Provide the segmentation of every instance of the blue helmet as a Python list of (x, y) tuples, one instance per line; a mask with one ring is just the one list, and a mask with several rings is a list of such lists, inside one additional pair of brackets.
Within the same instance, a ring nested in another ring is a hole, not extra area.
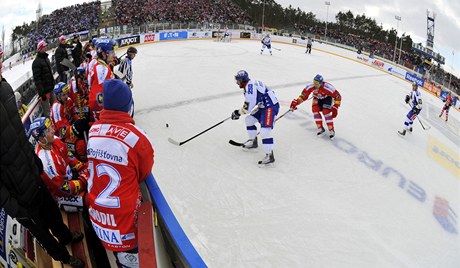
[(84, 67), (78, 67), (76, 70), (76, 74), (79, 75), (85, 74), (86, 71)]
[(320, 84), (324, 83), (323, 82), (323, 77), (319, 74), (318, 74), (314, 77), (313, 81), (316, 81)]
[(47, 129), (51, 126), (51, 122), (49, 118), (42, 117), (38, 117), (31, 123), (29, 131), (30, 131), (30, 133), (34, 138), (34, 139), (38, 141), (39, 139), (39, 137), (41, 137), (45, 136), (45, 133)]
[(239, 70), (235, 76), (235, 80), (240, 81), (248, 81), (250, 80), (248, 74), (245, 70), (240, 70), (240, 72)]
[(57, 95), (57, 96), (63, 93), (65, 93), (69, 91), (69, 87), (66, 83), (62, 82), (60, 82), (56, 84), (54, 88), (55, 95)]
[(113, 40), (108, 38), (104, 38), (102, 39), (98, 39), (96, 42), (96, 50), (99, 57), (100, 57), (102, 52), (108, 53), (115, 50), (117, 43)]

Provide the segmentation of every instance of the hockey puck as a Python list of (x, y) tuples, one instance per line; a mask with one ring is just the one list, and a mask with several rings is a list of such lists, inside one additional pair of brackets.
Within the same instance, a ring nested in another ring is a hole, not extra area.
[(166, 127), (169, 127), (169, 124), (166, 123)]

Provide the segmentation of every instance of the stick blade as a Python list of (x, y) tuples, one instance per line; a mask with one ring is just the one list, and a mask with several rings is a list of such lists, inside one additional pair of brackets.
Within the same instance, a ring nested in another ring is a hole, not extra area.
[(230, 144), (236, 146), (241, 147), (245, 144), (237, 142), (233, 140), (229, 140), (229, 142)]
[(171, 138), (168, 138), (168, 141), (173, 144), (179, 146), (181, 145), (181, 143), (176, 141)]

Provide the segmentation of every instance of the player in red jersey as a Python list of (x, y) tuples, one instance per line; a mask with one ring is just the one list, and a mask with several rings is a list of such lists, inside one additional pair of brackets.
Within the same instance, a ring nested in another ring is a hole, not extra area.
[(52, 104), (51, 111), (51, 119), (58, 133), (58, 135), (61, 139), (65, 139), (69, 136), (71, 131), (72, 111), (72, 100), (68, 97), (69, 91), (69, 86), (63, 82), (60, 82), (55, 85), (54, 90), (56, 97), (56, 101)]
[(137, 216), (142, 199), (139, 183), (143, 182), (150, 173), (154, 162), (154, 152), (152, 144), (142, 130), (135, 126), (135, 122), (128, 113), (132, 106), (132, 94), (130, 88), (120, 80), (113, 79), (104, 81), (103, 90), (103, 109), (100, 115), (100, 120), (95, 122), (90, 129), (87, 150), (87, 154), (90, 172), (90, 178), (88, 182), (88, 192), (86, 199), (93, 228), (106, 249), (113, 251), (120, 267), (138, 267), (138, 251)]
[(102, 102), (102, 87), (105, 80), (114, 78), (111, 68), (109, 67), (109, 63), (113, 62), (113, 60), (115, 53), (116, 42), (111, 39), (107, 39), (98, 39), (96, 45), (97, 57), (97, 61), (94, 65), (90, 71), (89, 78), (88, 80), (90, 84), (89, 101), (89, 106), (93, 115), (95, 120), (99, 120), (99, 115), (103, 107)]
[(335, 135), (333, 120), (338, 114), (338, 109), (341, 104), (341, 95), (335, 88), (332, 84), (324, 81), (322, 76), (318, 74), (314, 78), (312, 83), (307, 85), (302, 91), (299, 97), (293, 100), (290, 107), (292, 111), (296, 110), (298, 105), (305, 101), (309, 99), (310, 94), (313, 93), (312, 110), (315, 122), (319, 130), (317, 134), (319, 136), (326, 132), (323, 126), (321, 112), (325, 118), (326, 124), (330, 133), (329, 137), (332, 141)]
[(444, 101), (445, 103), (443, 107), (439, 116), (441, 118), (445, 110), (446, 112), (446, 117), (445, 121), (447, 122), (448, 120), (449, 110), (450, 108), (453, 104), (453, 99), (451, 93), (452, 92), (448, 92), (446, 97)]
[[(75, 208), (83, 209), (83, 196), (86, 190), (87, 180), (89, 173), (86, 164), (79, 161), (69, 153), (65, 144), (61, 140), (54, 136), (54, 128), (49, 119), (44, 117), (39, 117), (32, 122), (30, 130), (32, 135), (38, 143), (36, 153), (43, 163), (44, 171), (41, 175), (41, 177), (51, 194), (56, 200), (60, 207), (67, 211), (72, 212), (76, 210)], [(72, 203), (64, 197), (77, 196)]]
[(73, 108), (74, 120), (81, 118), (85, 118), (89, 120), (90, 117), (88, 103), (88, 90), (87, 81), (85, 75), (85, 69), (82, 67), (77, 67), (75, 76), (70, 82), (70, 87), (69, 96), (73, 104)]

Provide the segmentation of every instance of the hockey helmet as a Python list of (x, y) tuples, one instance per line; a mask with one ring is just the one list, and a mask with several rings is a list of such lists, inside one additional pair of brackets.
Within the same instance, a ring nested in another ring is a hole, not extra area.
[(102, 53), (103, 52), (107, 54), (113, 51), (115, 51), (117, 44), (114, 40), (107, 38), (103, 38), (105, 39), (101, 39), (97, 40), (96, 45), (96, 49), (98, 57), (101, 57)]
[(132, 53), (137, 54), (137, 49), (134, 47), (130, 47), (127, 49), (127, 53)]
[(69, 91), (69, 87), (66, 83), (62, 82), (60, 82), (56, 84), (54, 88), (55, 95), (58, 96)]
[(38, 117), (32, 122), (30, 126), (30, 130), (29, 130), (34, 139), (38, 141), (40, 137), (44, 137), (46, 134), (46, 132), (51, 125), (51, 122), (49, 118), (42, 117)]
[(412, 83), (412, 87), (414, 90), (418, 89), (418, 86), (416, 82), (414, 82)]
[(315, 85), (321, 85), (323, 82), (324, 81), (322, 76), (319, 74), (318, 74), (314, 77), (313, 82)]
[(235, 80), (240, 81), (249, 81), (250, 79), (247, 72), (244, 70), (240, 70), (240, 72), (239, 70), (235, 76)]
[(76, 70), (76, 75), (84, 75), (86, 71), (84, 67), (78, 67)]

